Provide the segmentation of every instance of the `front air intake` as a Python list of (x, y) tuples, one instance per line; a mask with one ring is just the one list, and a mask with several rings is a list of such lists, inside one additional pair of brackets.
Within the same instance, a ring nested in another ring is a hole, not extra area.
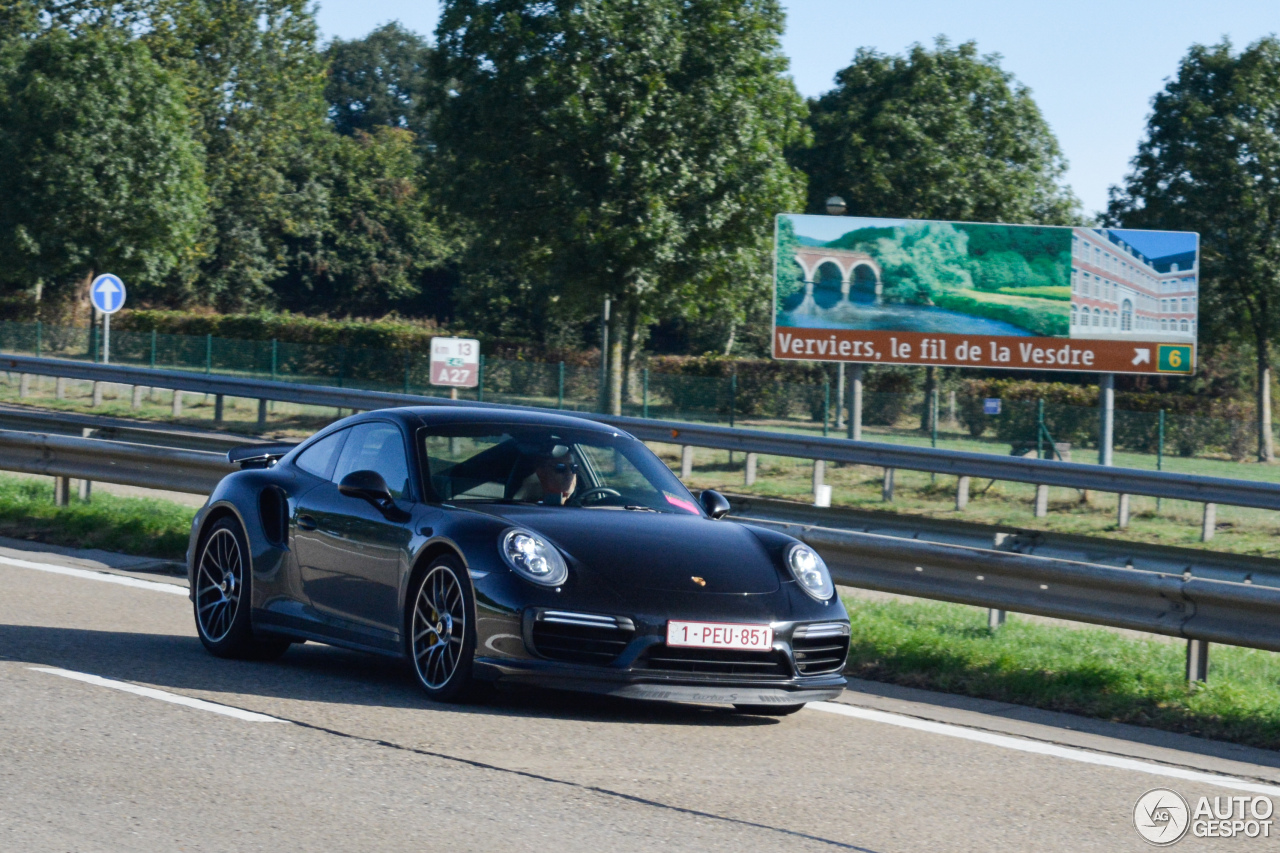
[(801, 676), (837, 672), (843, 669), (850, 646), (849, 626), (845, 623), (814, 623), (798, 626), (793, 633), (792, 646), (797, 670)]
[(635, 634), (634, 624), (629, 618), (563, 611), (548, 610), (537, 613), (532, 630), (533, 650), (542, 657), (567, 662), (602, 665), (610, 664), (620, 655)]

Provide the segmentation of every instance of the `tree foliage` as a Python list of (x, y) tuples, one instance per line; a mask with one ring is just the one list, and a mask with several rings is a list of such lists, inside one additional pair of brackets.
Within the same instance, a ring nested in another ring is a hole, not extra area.
[(56, 28), (29, 39), (9, 41), (0, 60), (0, 195), (0, 240), (6, 260), (3, 275), (20, 290), (41, 282), (48, 297), (70, 296), (74, 285), (94, 273), (108, 270), (126, 277), (142, 296), (157, 294), (167, 275), (194, 256), (206, 205), (201, 160), (180, 85), (152, 59), (146, 48), (115, 28), (97, 27), (75, 36)]
[(451, 246), (420, 183), (421, 163), (412, 132), (380, 126), (371, 133), (356, 131), (354, 136), (334, 138), (328, 159), (329, 173), (324, 180), (327, 212), (321, 234), (297, 252), (292, 273), (280, 287), (282, 304), (301, 310), (321, 304), (334, 314), (372, 317), (383, 315), (419, 294), (422, 273), (447, 259)]
[(1201, 239), (1201, 297), (1202, 337), (1213, 343), (1230, 339), (1246, 329), (1256, 350), (1260, 417), (1266, 422), (1259, 433), (1259, 456), (1271, 459), (1269, 404), (1270, 344), (1280, 330), (1280, 40), (1271, 35), (1235, 54), (1228, 40), (1213, 46), (1193, 46), (1180, 64), (1177, 76), (1155, 98), (1146, 133), (1123, 187), (1112, 187), (1109, 220), (1124, 227), (1198, 231)]
[(953, 47), (940, 37), (932, 50), (916, 44), (906, 56), (888, 56), (867, 48), (858, 49), (851, 64), (836, 75), (836, 87), (810, 103), (814, 145), (794, 153), (794, 159), (809, 175), (809, 209), (823, 212), (828, 195), (843, 196), (852, 215), (999, 222), (1073, 224), (1079, 217), (1077, 201), (1061, 182), (1066, 166), (1056, 140), (1027, 89), (1000, 67), (997, 55), (980, 56), (972, 41)]
[(145, 39), (161, 63), (181, 74), (187, 85), (187, 100), (195, 116), (197, 137), (205, 150), (211, 203), (205, 255), (199, 266), (200, 299), (224, 309), (272, 304), (277, 300), (273, 285), (281, 280), (296, 244), (317, 238), (324, 226), (326, 201), (322, 179), (328, 130), (323, 96), (324, 62), (317, 48), (315, 20), (306, 0), (151, 0)]
[(432, 51), (425, 38), (402, 27), (399, 23), (392, 22), (375, 29), (363, 38), (347, 41), (336, 39), (324, 50), (329, 63), (329, 76), (324, 91), (334, 129), (347, 136), (359, 131), (371, 132), (380, 126), (410, 130), (423, 140), (427, 136), (428, 95), (435, 85), (429, 68)]
[(665, 0), (524, 3), (517, 0), (453, 0), (444, 4), (437, 34), (436, 77), (450, 81), (433, 133), (447, 203), (475, 224), (474, 257), (500, 260), (550, 284), (548, 298), (559, 298), (566, 310), (591, 310), (607, 295), (644, 314), (672, 307), (696, 293), (756, 288), (753, 299), (767, 291), (771, 214), (796, 204), (803, 178), (784, 162), (783, 146), (803, 140), (803, 105), (784, 73), (787, 64), (778, 46), (783, 14), (774, 0), (712, 0), (694, 4)]

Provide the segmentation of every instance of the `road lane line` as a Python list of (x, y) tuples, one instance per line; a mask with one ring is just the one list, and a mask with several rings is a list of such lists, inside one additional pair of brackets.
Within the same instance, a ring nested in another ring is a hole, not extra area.
[(811, 702), (806, 707), (814, 710), (946, 736), (968, 740), (1013, 750), (1178, 779), (1209, 784), (1221, 787), (1272, 796), (1280, 796), (1280, 786), (1267, 785), (1233, 777), (1203, 772), (1048, 743), (1009, 736), (839, 703), (825, 702)]
[(120, 691), (236, 718), (241, 720), (253, 722), (272, 722), (283, 723), (289, 721), (267, 715), (242, 709), (175, 694), (160, 690), (92, 675), (58, 668), (42, 667), (28, 667), (28, 669)]
[(27, 561), (0, 556), (0, 565), (29, 569), (84, 579), (107, 582), (131, 587), (188, 596), (187, 586), (142, 580), (100, 571), (85, 570), (50, 564)]

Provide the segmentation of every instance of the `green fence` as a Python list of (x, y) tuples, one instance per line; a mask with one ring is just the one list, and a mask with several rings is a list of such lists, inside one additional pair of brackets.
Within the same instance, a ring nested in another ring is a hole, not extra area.
[[(282, 342), (116, 331), (110, 336), (111, 363), (355, 388), (442, 396), (446, 389), (430, 385), (428, 354)], [(944, 389), (938, 394), (936, 422), (924, 417), (927, 402), (923, 393), (865, 393), (863, 399), (863, 436), (871, 440), (1000, 453), (1023, 451), (1039, 442), (1047, 454), (1049, 442), (1070, 443), (1073, 461), (1095, 461), (1099, 421), (1097, 409), (1031, 402), (1004, 401), (1000, 415), (983, 415), (981, 402)], [(705, 377), (653, 372), (639, 367), (627, 378), (622, 412), (630, 416), (713, 423), (841, 436), (848, 433), (832, 368), (825, 381), (802, 382), (754, 378), (740, 387), (738, 377)], [(1220, 464), (1247, 458), (1256, 443), (1254, 422), (1168, 413), (1116, 410), (1115, 427), (1116, 464), (1190, 471), (1187, 460), (1212, 460)], [(599, 368), (561, 363), (482, 358), (479, 388), (458, 390), (461, 398), (590, 412), (601, 410)], [(55, 327), (35, 323), (0, 322), (0, 351), (100, 362), (102, 346), (98, 329)], [(1258, 476), (1280, 480), (1263, 466), (1250, 466), (1259, 473), (1220, 471), (1225, 476)]]

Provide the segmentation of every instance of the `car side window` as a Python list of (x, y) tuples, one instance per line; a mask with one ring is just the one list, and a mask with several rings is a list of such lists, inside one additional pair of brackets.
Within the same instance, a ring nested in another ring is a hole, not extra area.
[(348, 474), (354, 471), (368, 470), (377, 472), (384, 478), (393, 497), (402, 498), (408, 490), (409, 471), (402, 434), (398, 427), (390, 423), (374, 422), (361, 424), (349, 429), (350, 437), (343, 448), (332, 479), (338, 483)]
[(294, 461), (295, 465), (305, 471), (318, 477), (329, 479), (339, 452), (350, 430), (343, 429), (310, 445)]

